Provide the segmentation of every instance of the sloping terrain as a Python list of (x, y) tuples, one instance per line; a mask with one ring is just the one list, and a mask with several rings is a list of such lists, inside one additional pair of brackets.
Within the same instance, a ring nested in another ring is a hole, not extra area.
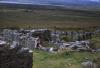
[(96, 53), (94, 54), (87, 52), (67, 52), (69, 53), (65, 52), (61, 54), (47, 53), (47, 52), (35, 50), (33, 53), (33, 68), (82, 68), (81, 63), (85, 61), (84, 57), (87, 57), (91, 59), (92, 60), (93, 60), (100, 56), (100, 53)]
[(2, 9), (0, 12), (0, 26), (5, 27), (10, 27), (12, 26), (24, 28), (52, 28), (56, 26), (56, 27), (61, 28), (80, 28), (93, 27), (100, 26), (100, 13), (92, 12), (87, 12), (83, 11), (85, 12), (79, 11), (74, 11), (70, 10), (72, 11), (66, 10), (68, 11), (49, 10), (34, 10), (18, 9), (12, 10)]

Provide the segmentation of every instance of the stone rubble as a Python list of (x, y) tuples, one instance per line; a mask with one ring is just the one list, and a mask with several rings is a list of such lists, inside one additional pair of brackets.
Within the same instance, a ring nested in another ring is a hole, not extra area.
[[(99, 30), (93, 31), (95, 32), (83, 31), (69, 31), (65, 32), (59, 31), (53, 31), (46, 29), (37, 29), (27, 30), (23, 29), (15, 30), (7, 29), (3, 29), (0, 35), (0, 39), (7, 42), (10, 46), (11, 44), (11, 48), (17, 47), (15, 46), (17, 45), (25, 48), (29, 48), (30, 50), (37, 49), (42, 49), (46, 50), (45, 46), (44, 48), (42, 44), (42, 43), (46, 41), (50, 43), (52, 43), (58, 47), (59, 48), (68, 48), (80, 50), (86, 50), (90, 49), (89, 44), (91, 43), (87, 40), (90, 39), (91, 39), (93, 35), (99, 33)], [(51, 48), (49, 48), (50, 50), (51, 52)], [(64, 38), (61, 38), (62, 37)], [(48, 48), (47, 49), (48, 51)]]

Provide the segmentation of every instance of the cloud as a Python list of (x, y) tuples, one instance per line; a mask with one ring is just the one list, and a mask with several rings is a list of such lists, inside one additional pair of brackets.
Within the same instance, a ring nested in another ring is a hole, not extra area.
[(3, 2), (8, 3), (22, 3), (35, 4), (43, 4), (56, 3), (75, 3), (79, 4), (83, 2), (96, 2), (100, 3), (100, 0), (0, 0), (1, 4), (2, 2), (5, 3)]
[(95, 2), (100, 2), (100, 0), (89, 0)]

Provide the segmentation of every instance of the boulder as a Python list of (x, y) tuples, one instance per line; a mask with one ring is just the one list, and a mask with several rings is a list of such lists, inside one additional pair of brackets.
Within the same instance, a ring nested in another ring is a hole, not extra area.
[(23, 48), (17, 48), (13, 49), (15, 48), (11, 49), (7, 47), (0, 47), (0, 68), (32, 68), (33, 58), (32, 60), (33, 56), (31, 51), (31, 54), (28, 50), (26, 51), (23, 50), (23, 53), (22, 50), (20, 52), (19, 50)]

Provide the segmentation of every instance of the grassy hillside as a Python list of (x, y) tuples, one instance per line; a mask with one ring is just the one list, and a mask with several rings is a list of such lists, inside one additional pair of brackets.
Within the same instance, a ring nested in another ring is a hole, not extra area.
[(84, 61), (84, 57), (87, 57), (91, 59), (91, 60), (95, 59), (100, 56), (100, 53), (96, 53), (94, 54), (86, 52), (75, 52), (69, 53), (71, 52), (67, 53), (67, 52), (60, 54), (61, 53), (57, 54), (54, 54), (41, 51), (36, 50), (36, 51), (33, 52), (33, 68), (82, 68), (81, 65), (81, 63)]
[(100, 26), (100, 13), (95, 15), (94, 13), (85, 13), (70, 11), (61, 11), (53, 10), (55, 11), (49, 10), (38, 10), (28, 11), (22, 10), (24, 11), (20, 10), (0, 10), (0, 26), (5, 26), (9, 27), (11, 26), (15, 26), (23, 28), (53, 28), (55, 26), (61, 28), (77, 28), (75, 27), (80, 28), (89, 27)]

